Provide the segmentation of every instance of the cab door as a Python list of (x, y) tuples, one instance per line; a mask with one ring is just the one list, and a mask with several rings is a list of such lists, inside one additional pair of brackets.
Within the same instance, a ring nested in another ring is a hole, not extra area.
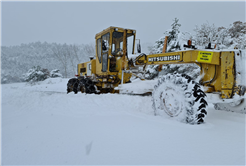
[(102, 72), (107, 72), (108, 70), (108, 56), (109, 48), (110, 40), (109, 42), (110, 38), (110, 33), (108, 33), (102, 36)]

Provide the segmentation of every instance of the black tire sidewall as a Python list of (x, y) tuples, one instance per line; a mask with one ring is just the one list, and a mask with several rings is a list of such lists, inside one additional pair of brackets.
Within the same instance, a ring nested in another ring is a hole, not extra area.
[[(169, 74), (162, 77), (158, 80), (158, 84), (156, 85), (152, 94), (153, 109), (154, 109), (156, 115), (160, 115), (165, 117), (167, 118), (171, 118), (177, 120), (181, 122), (193, 124), (198, 124), (202, 123), (207, 113), (206, 110), (207, 107), (206, 96), (199, 84), (191, 80), (189, 76), (181, 74)], [(168, 89), (166, 88), (172, 86), (172, 90), (173, 88), (179, 96), (176, 97), (183, 99), (179, 101), (182, 103), (182, 109), (181, 113), (176, 116), (170, 117), (163, 108), (161, 110), (161, 101), (159, 96), (163, 93), (164, 89)]]

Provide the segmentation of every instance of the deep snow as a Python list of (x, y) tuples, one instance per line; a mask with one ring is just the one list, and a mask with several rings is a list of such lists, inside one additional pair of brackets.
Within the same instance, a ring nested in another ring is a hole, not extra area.
[(154, 116), (150, 96), (134, 96), (123, 94), (116, 94), (88, 95), (80, 93), (76, 95), (72, 93), (66, 94), (66, 84), (68, 79), (52, 78), (39, 83), (39, 85), (28, 85), (24, 83), (6, 84), (1, 86), (2, 90), (2, 164), (7, 165), (83, 165), (95, 164), (106, 165), (112, 164), (117, 165), (134, 165), (141, 164), (154, 165), (158, 164), (165, 165), (245, 165), (245, 114), (214, 110), (212, 105), (209, 105), (208, 114), (205, 124), (199, 125), (191, 125), (158, 116)]

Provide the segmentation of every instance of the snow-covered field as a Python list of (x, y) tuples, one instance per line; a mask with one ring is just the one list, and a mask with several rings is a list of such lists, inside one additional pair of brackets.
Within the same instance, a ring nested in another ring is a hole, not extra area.
[(191, 125), (158, 116), (154, 116), (150, 96), (132, 96), (124, 94), (116, 94), (88, 95), (80, 93), (76, 95), (72, 93), (66, 94), (66, 87), (67, 79), (53, 78), (42, 82), (38, 85), (28, 85), (24, 83), (8, 84), (2, 85), (2, 120), (2, 165), (99, 165), (203, 165), (245, 165), (245, 114), (214, 110), (212, 105), (209, 105), (208, 114), (204, 124), (200, 125)]

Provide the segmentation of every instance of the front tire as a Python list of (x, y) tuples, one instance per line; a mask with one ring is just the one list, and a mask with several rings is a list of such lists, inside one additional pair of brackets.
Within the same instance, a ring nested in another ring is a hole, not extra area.
[(179, 121), (191, 124), (199, 124), (203, 123), (207, 113), (207, 106), (206, 95), (203, 91), (202, 87), (197, 83), (193, 81), (190, 77), (184, 74), (169, 74), (164, 76), (158, 80), (158, 84), (154, 88), (154, 92), (153, 90), (152, 97), (153, 107), (156, 115), (159, 115), (170, 118), (170, 117), (175, 119)]

